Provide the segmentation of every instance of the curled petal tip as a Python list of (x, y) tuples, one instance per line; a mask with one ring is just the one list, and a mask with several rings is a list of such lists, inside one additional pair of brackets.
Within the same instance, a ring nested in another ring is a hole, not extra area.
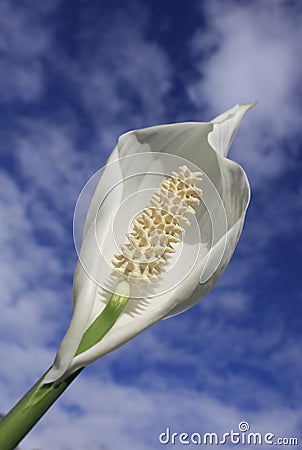
[(213, 123), (213, 130), (209, 133), (208, 137), (208, 141), (212, 148), (219, 154), (226, 157), (228, 153), (236, 133), (246, 112), (257, 103), (249, 104), (239, 104), (239, 103), (234, 106), (228, 110), (213, 119), (212, 119), (211, 123)]

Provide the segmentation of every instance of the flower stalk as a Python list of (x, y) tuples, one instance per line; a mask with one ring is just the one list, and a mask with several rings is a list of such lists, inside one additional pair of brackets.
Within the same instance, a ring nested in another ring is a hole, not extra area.
[(0, 422), (0, 446), (1, 450), (13, 450), (41, 418), (51, 406), (60, 396), (78, 375), (84, 369), (80, 369), (64, 380), (56, 384), (41, 384), (45, 375), (45, 373), (36, 383), (14, 407)]

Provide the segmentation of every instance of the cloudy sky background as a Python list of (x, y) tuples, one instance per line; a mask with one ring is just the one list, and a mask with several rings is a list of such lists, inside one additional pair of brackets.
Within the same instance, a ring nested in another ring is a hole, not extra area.
[(117, 448), (143, 450), (162, 448), (157, 436), (168, 427), (177, 432), (227, 432), (243, 420), (249, 421), (252, 431), (274, 432), (278, 436), (302, 438), (301, 375), (302, 366), (301, 327), (302, 186), (301, 181), (302, 112), (301, 83), (302, 6), (300, 0), (210, 1), (181, 1), (59, 0), (2, 0), (0, 4), (0, 96), (1, 108), (0, 131), (0, 279), (1, 291), (0, 314), (0, 410), (5, 413), (49, 366), (70, 319), (72, 277), (76, 259), (72, 235), (72, 217), (77, 197), (88, 178), (103, 165), (121, 133), (131, 129), (162, 123), (193, 120), (208, 120), (237, 103), (259, 102), (246, 116), (229, 155), (245, 167), (252, 186), (252, 199), (242, 237), (232, 262), (213, 291), (191, 311), (158, 324), (123, 347), (87, 368), (24, 441), (22, 450), (112, 450)]

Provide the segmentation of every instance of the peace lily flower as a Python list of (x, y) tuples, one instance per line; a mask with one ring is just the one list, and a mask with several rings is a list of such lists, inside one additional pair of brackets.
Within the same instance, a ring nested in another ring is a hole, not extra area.
[[(190, 308), (203, 298), (217, 282), (230, 260), (240, 237), (250, 196), (250, 187), (244, 170), (236, 163), (227, 158), (230, 146), (245, 113), (252, 105), (238, 104), (209, 122), (203, 123), (191, 122), (157, 126), (131, 131), (121, 136), (109, 159), (97, 186), (86, 217), (82, 239), (82, 245), (74, 277), (73, 295), (74, 311), (70, 325), (63, 339), (52, 367), (44, 378), (43, 383), (58, 382), (98, 358), (122, 345), (158, 321), (180, 313)], [(109, 290), (116, 293), (115, 302), (120, 310), (106, 331), (89, 348), (79, 351), (83, 337), (101, 315), (106, 316), (106, 309), (110, 296)], [(142, 207), (139, 215), (133, 210), (138, 192), (148, 194), (149, 201)], [(172, 264), (178, 242), (183, 239), (182, 252), (173, 268), (163, 268)], [(134, 279), (146, 280), (153, 279), (149, 292), (148, 283), (136, 291)], [(187, 214), (191, 214), (200, 233), (199, 238), (191, 228)], [(122, 240), (117, 244), (114, 229), (125, 226)], [(164, 174), (163, 182), (158, 184), (157, 174)], [(198, 245), (198, 251), (194, 252), (194, 238)], [(151, 189), (156, 186), (158, 191), (150, 195)], [(112, 287), (108, 289), (111, 279), (116, 280)], [(121, 278), (114, 278), (117, 272), (121, 273)], [(175, 167), (168, 168), (170, 160)], [(185, 228), (188, 239), (183, 238)], [(217, 206), (211, 205), (214, 197)]]
[[(74, 311), (70, 325), (60, 346), (53, 365), (0, 422), (0, 450), (12, 450), (65, 390), (87, 364), (120, 346), (160, 320), (176, 315), (190, 308), (208, 293), (218, 280), (229, 262), (240, 236), (250, 195), (250, 187), (244, 171), (239, 165), (227, 158), (230, 146), (245, 113), (252, 105), (237, 105), (207, 123), (183, 123), (158, 126), (132, 131), (121, 136), (102, 173), (89, 206), (83, 230), (79, 252), (79, 261), (75, 270), (73, 290)], [(81, 208), (81, 199), (87, 195), (85, 188), (79, 199), (77, 211)]]

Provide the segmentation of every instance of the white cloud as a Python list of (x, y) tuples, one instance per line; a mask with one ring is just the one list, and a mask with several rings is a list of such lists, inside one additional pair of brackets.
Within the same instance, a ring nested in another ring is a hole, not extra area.
[(299, 130), (302, 116), (297, 90), (301, 76), (300, 51), (300, 43), (302, 39), (301, 27), (297, 27), (297, 18), (284, 3), (275, 4), (273, 8), (263, 1), (241, 4), (235, 1), (229, 1), (222, 5), (221, 2), (212, 2), (203, 7), (208, 21), (208, 29), (197, 32), (192, 43), (192, 49), (196, 59), (203, 56), (203, 52), (208, 51), (209, 57), (196, 63), (202, 77), (188, 88), (189, 95), (197, 106), (205, 102), (214, 114), (236, 103), (245, 103), (259, 102), (254, 111), (250, 111), (248, 127), (243, 126), (235, 145), (234, 156), (246, 165), (255, 182), (278, 176), (285, 169), (288, 156), (280, 145), (282, 139), (289, 139)]
[[(44, 88), (43, 61), (44, 55), (50, 52), (52, 36), (47, 25), (43, 25), (41, 20), (45, 12), (31, 4), (9, 1), (5, 0), (0, 3), (0, 47), (2, 55), (0, 82), (0, 91), (2, 101), (20, 100), (28, 101), (35, 100), (40, 96)], [(53, 2), (52, 8), (54, 7), (57, 2)]]
[(14, 143), (15, 151), (20, 165), (21, 173), (26, 178), (29, 183), (28, 189), (33, 197), (41, 191), (49, 197), (54, 204), (51, 209), (62, 211), (68, 206), (70, 210), (75, 203), (78, 195), (91, 169), (91, 162), (77, 151), (75, 135), (71, 127), (57, 126), (49, 122), (41, 120), (24, 120), (19, 123), (20, 129), (15, 132)]

